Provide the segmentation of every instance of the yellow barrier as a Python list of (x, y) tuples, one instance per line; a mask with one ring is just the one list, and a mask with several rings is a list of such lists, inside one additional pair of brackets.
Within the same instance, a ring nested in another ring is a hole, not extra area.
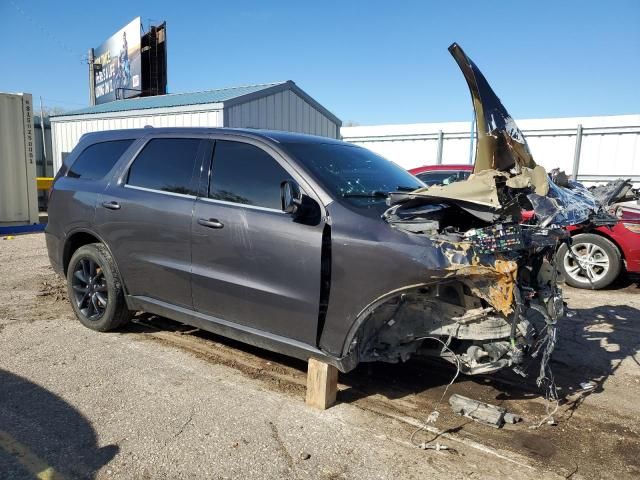
[(40, 190), (49, 190), (51, 187), (54, 179), (50, 177), (37, 177), (37, 189)]

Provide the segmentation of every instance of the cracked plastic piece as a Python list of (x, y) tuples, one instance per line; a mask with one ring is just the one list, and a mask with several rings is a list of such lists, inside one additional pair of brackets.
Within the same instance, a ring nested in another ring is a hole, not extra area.
[[(605, 224), (615, 224), (616, 219), (605, 210), (608, 204), (600, 201), (588, 190), (578, 182), (568, 181), (569, 188), (562, 187), (549, 180), (549, 192), (547, 196), (541, 196), (536, 193), (532, 193), (526, 196), (532, 205), (539, 224), (544, 227), (551, 225), (562, 227), (592, 222), (600, 225)], [(613, 187), (601, 196), (606, 200), (615, 195), (614, 190), (619, 191)]]

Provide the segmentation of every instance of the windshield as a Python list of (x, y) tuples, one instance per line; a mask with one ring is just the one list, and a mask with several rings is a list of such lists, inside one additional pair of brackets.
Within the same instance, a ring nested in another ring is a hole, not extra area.
[(344, 144), (298, 143), (286, 143), (285, 148), (298, 159), (327, 190), (336, 197), (342, 197), (355, 204), (375, 202), (384, 202), (389, 192), (404, 191), (411, 191), (425, 186), (419, 180), (402, 168), (390, 161), (366, 149), (354, 145)]

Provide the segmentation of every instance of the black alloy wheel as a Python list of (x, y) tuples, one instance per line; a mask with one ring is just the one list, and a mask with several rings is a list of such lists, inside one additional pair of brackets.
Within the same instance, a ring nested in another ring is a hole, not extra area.
[(94, 330), (103, 332), (115, 329), (128, 322), (131, 317), (125, 297), (125, 289), (117, 267), (111, 253), (105, 245), (100, 243), (95, 243), (82, 246), (73, 253), (67, 268), (67, 290), (71, 305), (79, 321), (85, 326)]
[(104, 313), (108, 304), (108, 289), (102, 268), (94, 261), (90, 258), (80, 258), (73, 271), (72, 287), (74, 294), (74, 300), (81, 313), (89, 320), (94, 321), (99, 319)]

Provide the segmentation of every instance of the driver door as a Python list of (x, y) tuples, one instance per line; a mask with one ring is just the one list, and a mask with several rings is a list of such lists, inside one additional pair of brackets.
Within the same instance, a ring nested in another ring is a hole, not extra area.
[(236, 140), (215, 140), (213, 153), (209, 166), (209, 183), (195, 202), (192, 230), (192, 287), (194, 307), (197, 311), (234, 323), (314, 345), (316, 341), (320, 295), (322, 235), (324, 223), (309, 225), (298, 223), (281, 209), (280, 190), (283, 181), (292, 179), (292, 169), (283, 157), (271, 148), (252, 139), (240, 138)]

